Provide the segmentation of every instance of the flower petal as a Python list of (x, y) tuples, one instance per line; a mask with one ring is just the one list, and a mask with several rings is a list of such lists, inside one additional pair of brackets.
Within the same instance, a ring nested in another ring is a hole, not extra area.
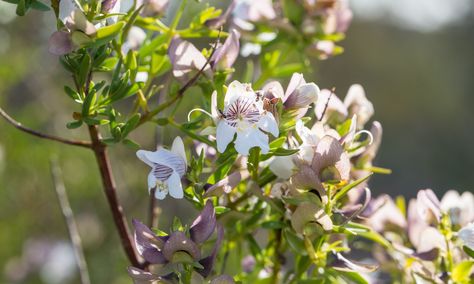
[(180, 175), (175, 171), (174, 170), (172, 174), (167, 181), (168, 186), (169, 190), (169, 193), (173, 198), (178, 199), (182, 199), (184, 196), (183, 188), (182, 187)]
[(213, 69), (218, 69), (218, 70), (231, 68), (238, 56), (240, 49), (239, 38), (240, 40), (240, 34), (236, 29), (232, 29), (229, 37), (225, 40), (224, 44), (217, 49), (214, 53), (210, 61)]
[(175, 252), (182, 251), (187, 253), (195, 260), (199, 260), (201, 256), (200, 251), (196, 244), (185, 235), (184, 232), (176, 231), (170, 235), (169, 239), (165, 243), (163, 249), (163, 254), (165, 258), (169, 261), (173, 261), (173, 255)]
[(170, 151), (176, 154), (181, 157), (186, 164), (187, 166), (187, 160), (185, 151), (184, 144), (181, 138), (182, 137), (177, 136), (174, 140)]
[(249, 85), (246, 85), (239, 82), (235, 80), (229, 84), (225, 97), (224, 102), (226, 108), (231, 105), (237, 100), (241, 97), (248, 97), (253, 100), (256, 96), (252, 89), (251, 89)]
[(190, 235), (192, 240), (198, 244), (205, 242), (212, 234), (214, 232), (216, 225), (216, 220), (215, 211), (212, 202), (208, 200), (205, 206), (197, 218), (193, 222), (190, 228)]
[(334, 269), (340, 271), (354, 272), (365, 273), (369, 273), (375, 271), (378, 267), (375, 265), (362, 264), (362, 263), (347, 259), (342, 254), (338, 253), (335, 254), (336, 260), (331, 263), (330, 266)]
[(462, 240), (464, 244), (472, 250), (474, 250), (474, 223), (471, 223), (461, 229), (458, 233), (459, 238)]
[(337, 171), (338, 176), (336, 177), (342, 180), (348, 180), (351, 166), (349, 158), (344, 150), (338, 140), (331, 136), (324, 136), (317, 145), (314, 157), (313, 156), (312, 167), (314, 171), (317, 175), (321, 175), (323, 170), (330, 167), (334, 167)]
[(213, 248), (210, 255), (200, 260), (199, 263), (205, 268), (201, 269), (197, 269), (197, 271), (204, 277), (208, 277), (211, 272), (213, 268), (217, 255), (218, 252), (221, 246), (224, 236), (224, 229), (222, 225), (218, 224), (216, 225), (217, 229), (217, 237)]
[(307, 108), (310, 104), (314, 103), (318, 100), (318, 96), (320, 91), (318, 86), (313, 83), (306, 83), (297, 87), (297, 89), (289, 95), (284, 103), (284, 106), (289, 109)]
[(265, 112), (267, 113), (263, 115), (258, 122), (258, 127), (263, 130), (270, 133), (275, 137), (278, 137), (279, 133), (279, 130), (278, 125), (272, 113), (270, 112)]
[(160, 238), (153, 233), (149, 228), (139, 221), (134, 219), (132, 220), (135, 230), (134, 236), (135, 242), (135, 246), (139, 254), (147, 261), (153, 264), (162, 264), (166, 262), (161, 250), (164, 245), (165, 238)]
[(273, 160), (270, 162), (269, 169), (278, 177), (283, 179), (287, 179), (291, 177), (293, 175), (293, 171), (295, 167), (294, 163), (293, 162), (293, 155), (289, 156), (275, 156)]
[(221, 120), (218, 123), (216, 131), (216, 135), (217, 149), (220, 153), (224, 152), (228, 145), (234, 138), (235, 132), (236, 134), (236, 129), (228, 124), (225, 121)]
[(239, 154), (246, 156), (249, 155), (249, 150), (253, 147), (259, 147), (262, 153), (264, 154), (268, 153), (269, 149), (268, 140), (268, 136), (255, 127), (250, 127), (250, 129), (243, 131), (237, 131), (237, 137), (235, 141), (235, 148)]
[(231, 174), (230, 174), (210, 187), (203, 196), (207, 198), (211, 196), (219, 196), (223, 194), (224, 193), (230, 193), (232, 189), (234, 189), (240, 182), (240, 181), (245, 179), (249, 177), (249, 173), (248, 171), (243, 169), (244, 170), (238, 170)]
[(70, 33), (69, 33), (65, 31), (55, 31), (51, 36), (48, 41), (49, 48), (48, 46), (48, 48), (49, 52), (55, 55), (63, 55), (71, 52), (74, 50), (74, 46), (71, 37)]
[(127, 268), (129, 276), (132, 278), (134, 284), (150, 284), (157, 283), (158, 280), (160, 282), (158, 283), (168, 283), (167, 281), (165, 282), (161, 282), (164, 280), (159, 276), (151, 273), (131, 266)]

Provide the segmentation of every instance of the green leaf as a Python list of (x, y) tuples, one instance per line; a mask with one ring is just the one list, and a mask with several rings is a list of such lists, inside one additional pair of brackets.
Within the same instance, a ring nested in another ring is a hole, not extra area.
[(88, 77), (90, 68), (91, 66), (91, 58), (89, 54), (87, 53), (85, 53), (81, 61), (77, 75), (78, 85), (80, 86), (84, 86)]
[(279, 148), (283, 146), (286, 140), (286, 137), (280, 137), (272, 141), (269, 145), (270, 149), (277, 148)]
[(276, 77), (287, 77), (296, 72), (300, 72), (304, 70), (304, 65), (300, 63), (290, 63), (292, 64), (287, 64), (277, 68), (273, 73), (273, 76)]
[(466, 246), (463, 246), (463, 249), (466, 254), (472, 258), (474, 258), (474, 250), (473, 250)]
[(288, 228), (287, 228), (283, 230), (283, 234), (284, 238), (287, 242), (292, 250), (298, 254), (301, 255), (306, 255), (306, 249), (304, 245), (304, 240), (297, 235), (293, 231)]
[(223, 206), (216, 206), (215, 209), (216, 215), (219, 215), (227, 212), (231, 210), (231, 209), (228, 208)]
[(33, 0), (30, 6), (33, 9), (41, 11), (48, 11), (50, 10), (49, 6), (45, 4), (42, 2), (35, 0)]
[(75, 101), (79, 103), (81, 103), (83, 102), (81, 97), (80, 94), (68, 86), (64, 86), (64, 90), (69, 97)]
[(336, 193), (333, 199), (334, 202), (338, 201), (338, 200), (346, 195), (348, 191), (352, 189), (365, 181), (373, 175), (373, 173), (371, 173), (366, 176), (359, 179), (345, 186)]
[(124, 21), (120, 21), (116, 23), (115, 24), (103, 27), (97, 30), (96, 36), (96, 40), (106, 39), (107, 38), (111, 38), (117, 35), (122, 29), (125, 25), (126, 24)]
[(80, 127), (83, 123), (82, 119), (81, 121), (77, 121), (69, 122), (66, 124), (66, 127), (69, 129), (75, 129)]
[(472, 272), (474, 265), (474, 261), (470, 260), (466, 260), (459, 263), (454, 267), (452, 274), (452, 281), (453, 279), (455, 283), (468, 283), (470, 279), (470, 276)]
[(126, 123), (122, 130), (122, 133), (123, 137), (126, 137), (131, 131), (135, 129), (139, 122), (141, 117), (141, 113), (137, 113), (129, 119)]
[(161, 46), (166, 44), (168, 37), (168, 35), (166, 34), (161, 34), (153, 39), (151, 42), (145, 45), (143, 45), (139, 52), (139, 57), (143, 58), (149, 55), (156, 50)]
[(17, 5), (16, 14), (19, 16), (24, 16), (26, 12), (28, 9), (26, 2), (26, 0), (19, 0), (18, 4)]
[(284, 227), (285, 225), (286, 224), (280, 221), (267, 221), (262, 223), (261, 222), (261, 227), (265, 229), (269, 229), (273, 230), (276, 229), (280, 229)]
[(136, 142), (130, 139), (126, 138), (121, 142), (125, 145), (133, 149), (140, 149), (140, 145)]
[(364, 284), (368, 284), (369, 282), (362, 276), (358, 273), (357, 272), (341, 271), (337, 271), (336, 273), (340, 275), (342, 275), (343, 278), (345, 278), (351, 282), (349, 283)]
[(113, 70), (116, 66), (119, 60), (118, 58), (114, 57), (108, 57), (110, 58), (106, 58), (101, 65), (97, 68), (99, 72), (100, 71), (109, 71)]
[(182, 231), (184, 228), (179, 218), (175, 216), (173, 220), (173, 222), (172, 227), (173, 231)]

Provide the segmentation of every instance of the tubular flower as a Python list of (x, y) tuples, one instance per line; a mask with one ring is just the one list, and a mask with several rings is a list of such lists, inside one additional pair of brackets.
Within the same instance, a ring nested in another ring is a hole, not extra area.
[(187, 167), (186, 156), (183, 143), (180, 137), (176, 137), (172, 146), (171, 151), (163, 148), (160, 148), (155, 152), (142, 150), (137, 151), (137, 157), (150, 166), (152, 169), (148, 177), (148, 187), (149, 191), (156, 186), (155, 197), (158, 199), (164, 199), (168, 193), (173, 197), (177, 199), (183, 198), (183, 189), (181, 183), (181, 179), (184, 175)]
[(296, 118), (300, 118), (304, 116), (311, 104), (317, 102), (320, 90), (318, 86), (314, 83), (306, 83), (306, 82), (301, 73), (294, 73), (292, 76), (285, 93), (280, 83), (276, 81), (270, 82), (263, 87), (264, 96), (269, 100), (276, 98), (281, 99), (285, 110), (292, 111), (296, 111)]
[(243, 84), (237, 81), (233, 81), (228, 87), (224, 102), (224, 109), (219, 116), (217, 113), (217, 94), (215, 91), (212, 96), (212, 113), (217, 125), (216, 133), (217, 149), (220, 153), (224, 152), (229, 143), (233, 141), (235, 133), (237, 137), (235, 141), (235, 148), (240, 155), (248, 155), (251, 147), (259, 147), (264, 154), (269, 152), (268, 135), (264, 132), (268, 132), (276, 137), (280, 134), (277, 123), (272, 113), (263, 109), (263, 102), (251, 88), (250, 85)]
[(237, 30), (233, 29), (232, 30), (229, 37), (225, 40), (224, 44), (218, 47), (211, 58), (210, 63), (213, 70), (223, 70), (231, 68), (238, 56), (240, 48), (239, 38), (240, 40), (240, 34)]
[[(152, 230), (137, 220), (133, 220), (133, 224), (135, 228), (135, 245), (138, 252), (146, 261), (155, 266), (153, 270), (156, 274), (144, 274), (135, 268), (129, 268), (129, 273), (132, 278), (138, 280), (152, 278), (158, 279), (171, 273), (166, 268), (167, 265), (171, 265), (179, 263), (189, 263), (198, 262), (201, 267), (195, 270), (204, 277), (208, 277), (212, 270), (219, 249), (223, 238), (223, 228), (216, 220), (215, 209), (209, 199), (202, 211), (194, 221), (188, 231), (175, 231), (166, 236), (158, 236)], [(202, 249), (203, 244), (208, 241), (215, 232), (217, 237), (213, 247), (207, 256), (203, 256), (204, 252)]]
[(173, 66), (173, 76), (177, 78), (180, 82), (186, 82), (190, 80), (196, 72), (198, 72), (204, 67), (204, 72), (209, 75), (211, 72), (209, 65), (206, 65), (206, 59), (202, 53), (191, 43), (187, 41), (183, 40), (176, 36), (171, 42), (168, 51), (169, 56), (171, 62)]

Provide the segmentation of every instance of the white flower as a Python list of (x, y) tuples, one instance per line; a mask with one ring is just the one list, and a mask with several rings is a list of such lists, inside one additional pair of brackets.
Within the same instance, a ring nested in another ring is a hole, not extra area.
[(452, 223), (458, 225), (463, 226), (469, 223), (474, 221), (474, 206), (473, 208), (474, 200), (474, 195), (470, 192), (465, 192), (461, 194), (454, 190), (450, 190), (446, 192), (441, 200), (441, 209), (449, 214)]
[(269, 152), (268, 135), (264, 132), (268, 132), (276, 137), (280, 134), (277, 123), (272, 113), (268, 112), (263, 109), (263, 102), (251, 88), (249, 85), (242, 84), (238, 81), (234, 81), (229, 86), (224, 101), (224, 109), (219, 115), (217, 112), (217, 94), (215, 91), (212, 96), (212, 115), (215, 119), (217, 127), (216, 131), (217, 149), (220, 153), (224, 152), (228, 144), (233, 141), (235, 134), (238, 134), (235, 143), (235, 148), (239, 154), (245, 155), (249, 155), (249, 149), (253, 147), (259, 147), (264, 154)]
[(155, 152), (142, 150), (137, 151), (137, 157), (150, 166), (152, 169), (148, 176), (148, 185), (149, 191), (156, 186), (155, 197), (158, 199), (164, 199), (168, 193), (173, 197), (177, 199), (183, 198), (183, 189), (181, 183), (181, 177), (184, 176), (187, 167), (186, 156), (183, 142), (180, 137), (176, 137), (172, 145), (171, 151), (163, 148), (160, 148)]
[(325, 136), (331, 136), (336, 139), (340, 140), (340, 135), (335, 130), (331, 129), (325, 129), (324, 125), (320, 122), (316, 122), (311, 129), (307, 128), (301, 120), (298, 120), (295, 129), (298, 135), (302, 141), (301, 145), (298, 145), (299, 150), (298, 154), (300, 158), (310, 164), (312, 162), (314, 154), (314, 150), (321, 138)]
[(374, 113), (374, 109), (373, 105), (367, 98), (364, 90), (362, 86), (358, 84), (353, 84), (349, 89), (347, 94), (344, 100), (344, 104), (348, 111), (350, 116), (351, 115), (357, 114), (358, 118), (357, 125), (362, 126), (372, 117)]
[(464, 243), (464, 244), (472, 250), (474, 250), (474, 223), (470, 223), (464, 227), (458, 232), (458, 236)]

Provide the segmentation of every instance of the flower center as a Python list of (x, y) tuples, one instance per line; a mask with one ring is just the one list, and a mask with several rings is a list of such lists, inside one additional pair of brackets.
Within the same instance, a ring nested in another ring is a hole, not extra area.
[(240, 97), (224, 110), (225, 119), (228, 124), (233, 127), (238, 127), (247, 126), (250, 124), (254, 124), (258, 122), (261, 115), (253, 99), (248, 97)]

